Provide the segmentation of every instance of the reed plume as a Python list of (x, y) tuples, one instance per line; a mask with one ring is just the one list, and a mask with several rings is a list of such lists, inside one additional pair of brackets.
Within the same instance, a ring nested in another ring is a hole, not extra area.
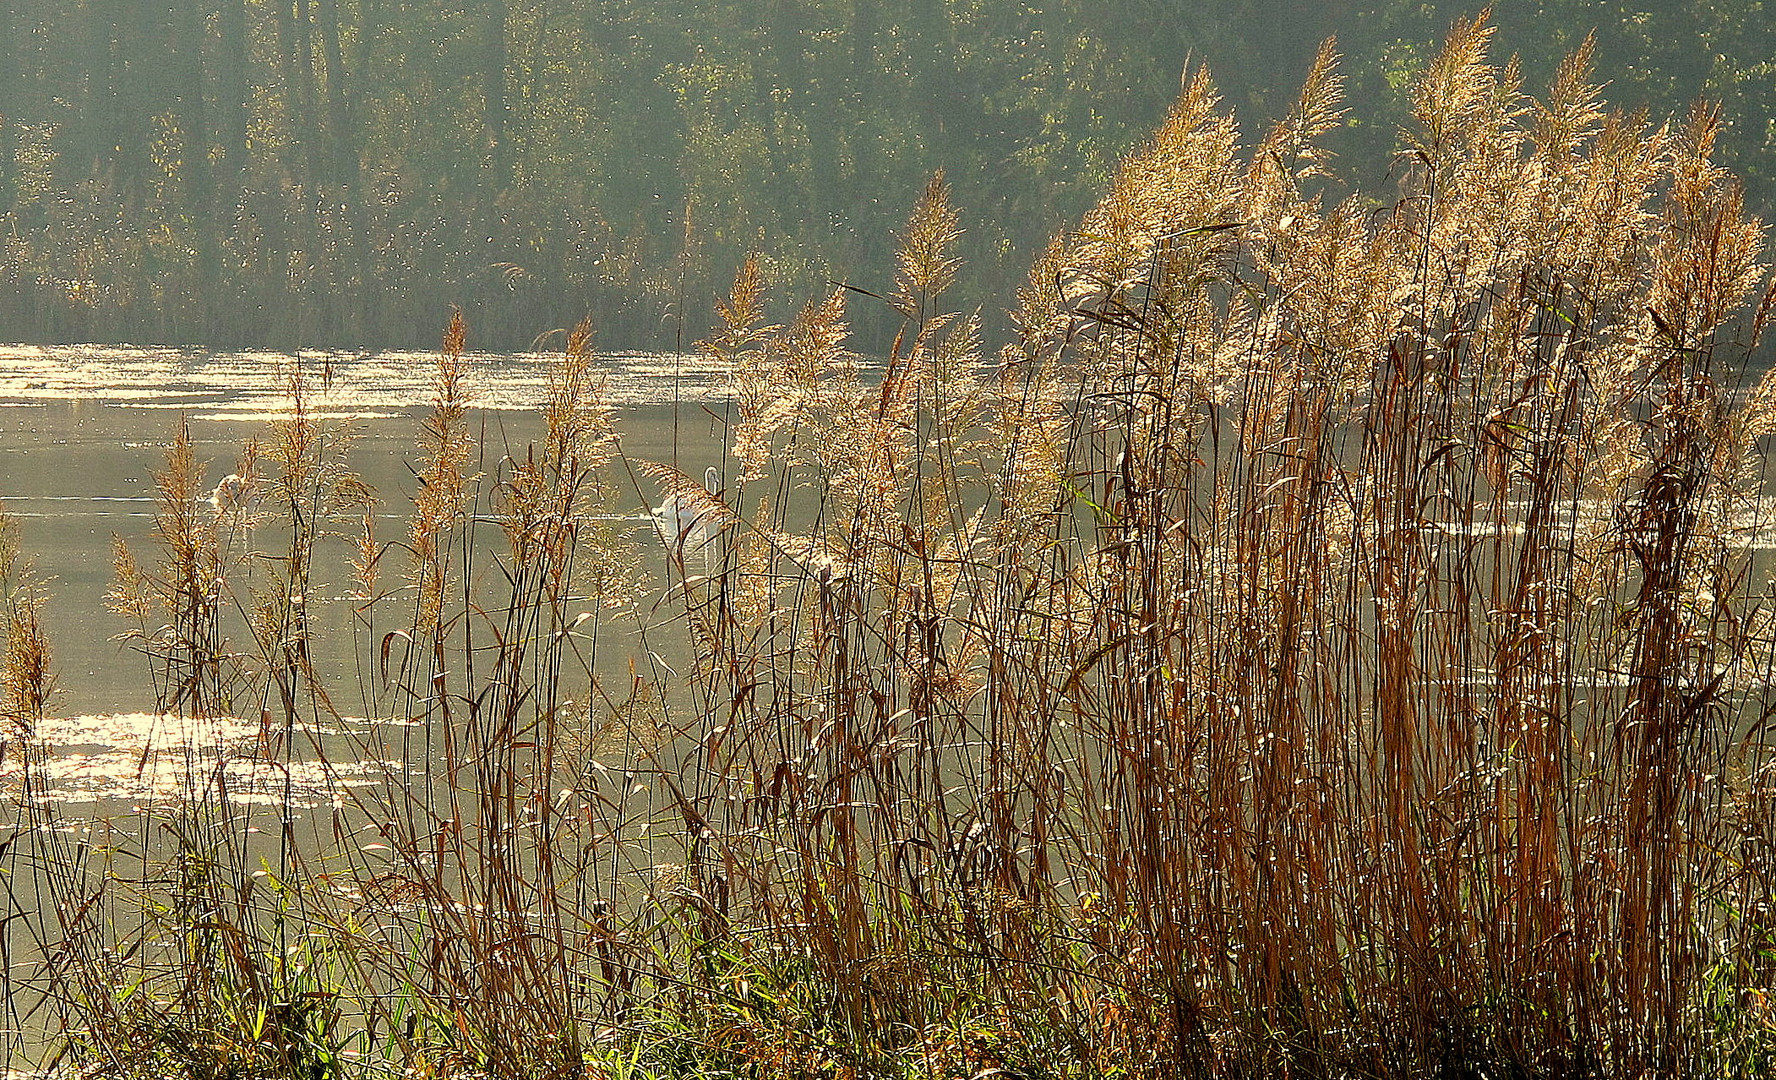
[[(708, 486), (662, 462), (637, 468), (700, 533), (641, 555), (613, 524), (615, 433), (585, 326), (569, 334), (533, 444), (474, 457), (461, 316), (447, 331), (422, 432), (401, 583), (382, 592), (382, 547), (364, 520), (351, 585), (367, 720), (353, 750), (386, 770), (333, 804), (324, 871), (294, 855), (278, 864), (279, 907), (253, 903), (242, 819), (215, 798), (181, 830), (221, 820), (216, 856), (184, 840), (172, 898), (182, 978), (161, 980), (182, 1030), (241, 1042), (239, 1017), (308, 991), (271, 942), (301, 925), (337, 987), (271, 1026), (305, 1053), (253, 1058), (264, 1071), (312, 1062), (348, 1013), (391, 1070), (508, 1076), (630, 1071), (772, 1076), (1597, 1076), (1757, 1073), (1771, 1064), (1775, 802), (1767, 729), (1776, 611), (1761, 542), (1776, 380), (1738, 385), (1775, 305), (1758, 222), (1710, 155), (1721, 117), (1706, 107), (1670, 124), (1607, 108), (1584, 42), (1537, 100), (1491, 52), (1485, 16), (1460, 20), (1414, 89), (1395, 199), (1351, 195), (1327, 144), (1345, 117), (1335, 45), (1319, 49), (1295, 106), (1246, 153), (1206, 71), (1193, 69), (1160, 131), (1124, 159), (1101, 202), (1039, 256), (1011, 318), (1016, 339), (988, 361), (981, 314), (953, 301), (961, 220), (940, 173), (914, 201), (884, 301), (901, 322), (872, 380), (839, 288), (776, 321), (759, 259), (742, 264), (703, 352), (726, 371), (729, 461)], [(272, 601), (256, 656), (233, 655), (233, 548), (200, 503), (194, 452), (182, 435), (161, 474), (160, 562), (118, 548), (114, 605), (134, 621), (164, 703), (198, 716), (281, 693), (287, 730), (334, 715), (305, 652), (321, 622), (296, 610), (325, 521), (364, 510), (351, 480), (322, 466), (299, 406), (268, 453), (297, 540), (258, 577)], [(118, 1032), (145, 1029), (137, 997), (105, 991), (97, 953), (76, 951), (102, 921), (78, 903), (62, 907), (74, 1011)], [(39, 645), (12, 622), (5, 685), (42, 685)], [(41, 712), (44, 698), (7, 692), (8, 715)]]

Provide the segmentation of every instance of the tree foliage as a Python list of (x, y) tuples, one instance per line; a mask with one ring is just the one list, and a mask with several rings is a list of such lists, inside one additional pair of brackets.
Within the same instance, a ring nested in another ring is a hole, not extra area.
[[(964, 218), (965, 284), (1002, 297), (1051, 235), (1085, 208), (1138, 138), (1164, 115), (1187, 59), (1209, 63), (1249, 133), (1284, 110), (1322, 38), (1335, 33), (1349, 59), (1350, 107), (1333, 149), (1385, 156), (1407, 111), (1403, 91), (1460, 5), (1389, 0), (1246, 0), (1206, 6), (1131, 0), (989, 3), (984, 0), (670, 0), (465, 0), (168, 0), (160, 2), (20, 0), (0, 19), (0, 338), (151, 340), (263, 345), (424, 343), (452, 304), (465, 309), (482, 345), (511, 347), (591, 313), (609, 345), (670, 348), (706, 330), (692, 322), (747, 252), (793, 294), (839, 279), (882, 291), (899, 209), (933, 171), (946, 170)], [(1617, 102), (1669, 113), (1702, 96), (1724, 105), (1723, 161), (1747, 178), (1753, 205), (1768, 202), (1776, 141), (1776, 34), (1760, 0), (1712, 0), (1642, 12), (1627, 4), (1525, 0), (1499, 9), (1495, 19), (1534, 86), (1594, 28), (1596, 60)]]

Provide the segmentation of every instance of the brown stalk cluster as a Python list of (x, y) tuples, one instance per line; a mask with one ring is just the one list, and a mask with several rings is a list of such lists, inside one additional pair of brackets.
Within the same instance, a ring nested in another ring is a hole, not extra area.
[[(1738, 386), (1773, 303), (1756, 223), (1710, 155), (1718, 114), (1662, 125), (1605, 108), (1580, 48), (1538, 101), (1489, 59), (1490, 27), (1460, 22), (1419, 84), (1392, 200), (1343, 195), (1323, 141), (1343, 120), (1335, 51), (1321, 49), (1294, 111), (1246, 155), (1206, 73), (1193, 71), (1160, 132), (1127, 159), (1100, 205), (1038, 259), (997, 362), (981, 357), (980, 316), (949, 309), (960, 220), (936, 176), (909, 217), (888, 302), (906, 320), (875, 379), (848, 346), (843, 289), (772, 325), (761, 264), (743, 265), (705, 351), (731, 372), (726, 479), (708, 487), (664, 464), (640, 467), (698, 527), (653, 560), (669, 587), (648, 607), (635, 553), (613, 530), (615, 435), (584, 326), (569, 336), (535, 446), (475, 465), (461, 318), (446, 333), (404, 544), (355, 540), (350, 601), (366, 727), (350, 748), (385, 770), (315, 814), (314, 849), (299, 848), (288, 808), (269, 852), (214, 775), (171, 821), (175, 873), (133, 879), (52, 837), (51, 995), (84, 1056), (121, 1075), (168, 1059), (128, 1055), (124, 1036), (150, 1027), (249, 1054), (238, 1075), (339, 1075), (347, 1046), (368, 1074), (879, 1076), (1603, 1076), (1754, 1073), (1776, 1061), (1776, 791), (1765, 736), (1775, 647), (1762, 442), (1776, 430), (1776, 377)], [(243, 561), (218, 515), (199, 511), (192, 447), (181, 437), (162, 477), (161, 564), (146, 570), (120, 549), (115, 603), (151, 660), (161, 709), (207, 717), (255, 700), (267, 730), (259, 751), (296, 768), (301, 734), (343, 721), (310, 653), (313, 554), (365, 501), (296, 397), (269, 458), (288, 555)], [(44, 707), (32, 594), (9, 593), (3, 708), (21, 732)], [(127, 961), (82, 943), (139, 914)], [(247, 614), (255, 648), (235, 657), (220, 626)], [(385, 593), (378, 565), (394, 551), (408, 568)], [(182, 951), (153, 969), (146, 945), (167, 939)]]
[[(901, 1031), (914, 1047), (956, 1020), (947, 993), (971, 985), (986, 1030), (1040, 1023), (1103, 1069), (1120, 1060), (1150, 1075), (1410, 1075), (1464, 1067), (1621, 1076), (1677, 1071), (1765, 1036), (1736, 1003), (1768, 942), (1760, 907), (1770, 827), (1762, 726), (1770, 669), (1767, 592), (1748, 537), (1765, 523), (1760, 438), (1770, 431), (1768, 379), (1740, 405), (1735, 387), (1770, 306), (1758, 224), (1708, 155), (1719, 116), (1703, 108), (1675, 127), (1604, 109), (1581, 48), (1539, 103), (1487, 59), (1489, 26), (1461, 23), (1419, 86), (1399, 201), (1337, 200), (1321, 138), (1341, 121), (1335, 53), (1322, 49), (1295, 110), (1242, 162), (1233, 125), (1199, 71), (1152, 142), (1129, 158), (1101, 205), (1039, 260), (994, 383), (976, 387), (971, 334), (938, 306), (957, 225), (935, 180), (909, 222), (893, 304), (910, 321), (875, 388), (849, 377), (837, 302), (808, 309), (787, 331), (760, 327), (757, 275), (743, 270), (717, 350), (736, 361), (743, 510), (761, 483), (768, 493), (731, 537), (725, 575), (689, 598), (703, 655), (688, 817), (706, 824), (691, 870), (697, 896), (721, 896), (721, 947), (753, 966), (811, 976), (838, 1036), (786, 1046), (752, 1008), (711, 1006), (738, 1052), (839, 1059)], [(744, 928), (795, 927), (792, 946)]]

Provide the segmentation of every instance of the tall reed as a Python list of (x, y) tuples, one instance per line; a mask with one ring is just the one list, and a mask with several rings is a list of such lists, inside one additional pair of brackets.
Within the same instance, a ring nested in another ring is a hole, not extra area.
[[(962, 221), (937, 175), (910, 213), (886, 304), (904, 320), (876, 376), (848, 344), (845, 288), (774, 324), (761, 265), (742, 265), (705, 352), (728, 371), (727, 459), (708, 488), (669, 465), (623, 459), (584, 326), (568, 335), (535, 443), (476, 438), (461, 317), (445, 333), (401, 538), (378, 540), (365, 493), (302, 402), (238, 471), (272, 497), (247, 521), (204, 509), (194, 448), (180, 436), (160, 476), (159, 559), (145, 567), (120, 548), (115, 602), (149, 664), (158, 713), (195, 723), (257, 711), (253, 746), (190, 740), (187, 798), (137, 824), (70, 841), (26, 789), (19, 804), (54, 904), (30, 923), (47, 961), (39, 980), (79, 1060), (98, 1072), (281, 1075), (1203, 1076), (1756, 1075), (1771, 1065), (1775, 806), (1766, 728), (1774, 658), (1764, 443), (1776, 430), (1776, 375), (1740, 386), (1774, 305), (1757, 223), (1709, 154), (1721, 118), (1707, 107), (1669, 124), (1607, 110), (1580, 47), (1538, 100), (1491, 60), (1484, 18), (1459, 23), (1418, 84), (1392, 197), (1347, 196), (1323, 142), (1345, 119), (1333, 43), (1316, 57), (1295, 109), (1247, 154), (1205, 71), (1192, 71), (1162, 128), (1124, 161), (1101, 203), (1038, 258), (999, 356), (982, 356), (981, 316), (951, 299)], [(271, 846), (226, 786), (241, 755), (333, 769), (322, 731), (381, 771), (316, 810), (301, 844), (286, 798)], [(317, 550), (349, 546), (359, 722), (314, 655)], [(32, 590), (6, 592), (5, 717), (25, 740), (49, 685)], [(645, 556), (621, 536), (619, 471), (650, 478), (698, 527)]]
[(1322, 49), (1295, 110), (1244, 162), (1206, 74), (1195, 72), (1160, 132), (1126, 161), (1102, 203), (1039, 261), (992, 383), (981, 381), (970, 320), (941, 308), (955, 226), (936, 180), (910, 220), (891, 303), (909, 320), (877, 387), (856, 380), (837, 293), (780, 329), (762, 327), (755, 270), (743, 269), (712, 351), (734, 364), (740, 475), (720, 578), (686, 590), (704, 712), (686, 818), (700, 823), (698, 890), (721, 895), (723, 953), (804, 1010), (799, 1030), (710, 989), (711, 1037), (742, 1057), (869, 1071), (910, 1053), (1031, 1069), (1054, 1052), (1011, 1050), (1047, 1032), (1079, 1067), (1166, 1075), (1405, 1074), (1490, 1070), (1621, 1076), (1696, 1070), (1734, 1046), (1768, 1054), (1767, 1031), (1734, 1003), (1758, 948), (1767, 814), (1763, 708), (1769, 682), (1767, 567), (1756, 562), (1770, 390), (1735, 393), (1771, 304), (1758, 224), (1708, 155), (1720, 118), (1709, 108), (1666, 126), (1604, 109), (1581, 47), (1538, 102), (1488, 61), (1484, 19), (1459, 24), (1417, 88), (1398, 202), (1333, 202), (1323, 136), (1342, 121), (1334, 50)]

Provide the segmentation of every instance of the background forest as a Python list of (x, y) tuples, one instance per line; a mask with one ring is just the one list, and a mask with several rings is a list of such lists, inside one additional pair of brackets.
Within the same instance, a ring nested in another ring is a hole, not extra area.
[[(701, 336), (711, 299), (750, 250), (785, 296), (807, 295), (830, 278), (877, 290), (892, 266), (892, 232), (927, 176), (945, 168), (964, 216), (965, 295), (1006, 298), (1046, 239), (1088, 206), (1123, 155), (1165, 115), (1188, 57), (1208, 63), (1249, 135), (1290, 103), (1320, 40), (1336, 33), (1350, 82), (1346, 127), (1330, 141), (1347, 159), (1386, 162), (1410, 83), (1462, 5), (1388, 0), (1173, 2), (1165, 0), (908, 0), (894, 5), (842, 0), (15, 0), (0, 9), (0, 340), (206, 343), (219, 346), (431, 346), (451, 304), (466, 311), (478, 348), (524, 348), (538, 332), (591, 315), (606, 348), (670, 348)], [(1701, 95), (1724, 104), (1720, 160), (1746, 180), (1752, 210), (1769, 206), (1776, 140), (1776, 23), (1759, 0), (1596, 2), (1546, 0), (1503, 4), (1493, 18), (1533, 87), (1592, 29), (1613, 102), (1663, 113)], [(857, 305), (861, 348), (886, 350), (870, 309)]]

